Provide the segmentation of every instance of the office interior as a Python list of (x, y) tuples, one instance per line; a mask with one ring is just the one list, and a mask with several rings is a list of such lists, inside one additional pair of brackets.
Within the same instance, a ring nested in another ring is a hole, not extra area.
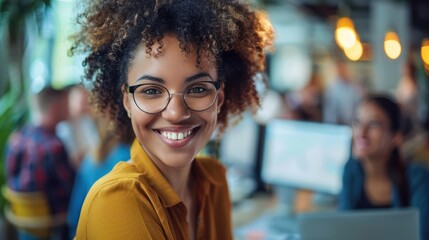
[[(220, 139), (214, 137), (200, 154), (215, 156), (226, 166), (233, 212), (234, 235), (236, 239), (299, 239), (296, 216), (304, 213), (337, 211), (337, 196), (341, 188), (342, 167), (351, 155), (352, 130), (349, 123), (328, 123), (323, 120), (324, 95), (327, 88), (337, 76), (336, 63), (339, 59), (346, 64), (349, 78), (365, 92), (382, 92), (395, 96), (404, 74), (402, 67), (411, 61), (415, 66), (413, 75), (417, 86), (417, 123), (410, 132), (403, 146), (403, 153), (424, 165), (429, 165), (429, 14), (429, 1), (419, 0), (248, 0), (261, 11), (275, 30), (275, 50), (267, 55), (266, 71), (255, 77), (261, 100), (261, 108), (257, 113), (246, 112), (239, 123), (229, 128)], [(0, 20), (0, 62), (0, 110), (0, 146), (2, 152), (6, 139), (12, 130), (30, 119), (28, 96), (48, 83), (58, 87), (79, 83), (82, 70), (80, 56), (68, 57), (67, 52), (69, 47), (68, 34), (74, 30), (72, 19), (78, 8), (77, 0), (35, 1), (41, 3), (24, 11), (21, 6), (10, 7)], [(353, 34), (337, 36), (339, 27), (348, 27)], [(7, 232), (7, 223), (3, 223), (0, 232)], [(11, 17), (21, 14), (22, 23)]]

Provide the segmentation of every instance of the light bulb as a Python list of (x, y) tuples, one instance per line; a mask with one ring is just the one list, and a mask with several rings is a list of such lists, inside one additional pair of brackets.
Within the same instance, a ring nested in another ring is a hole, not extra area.
[(401, 45), (399, 41), (399, 39), (396, 33), (391, 31), (390, 31), (386, 33), (384, 43), (384, 49), (386, 54), (389, 58), (393, 60), (398, 58), (400, 56), (401, 52)]
[(351, 48), (344, 48), (344, 52), (345, 54), (350, 60), (355, 61), (359, 60), (362, 56), (363, 52), (363, 48), (361, 43), (358, 39)]
[(425, 39), (423, 39), (421, 49), (421, 55), (422, 59), (426, 65), (429, 65), (429, 39), (427, 38)]
[(343, 17), (339, 19), (338, 19), (336, 28), (335, 33), (335, 39), (338, 45), (342, 48), (350, 48), (355, 44), (357, 40), (357, 36), (356, 32), (354, 28), (354, 25), (351, 19), (347, 17)]

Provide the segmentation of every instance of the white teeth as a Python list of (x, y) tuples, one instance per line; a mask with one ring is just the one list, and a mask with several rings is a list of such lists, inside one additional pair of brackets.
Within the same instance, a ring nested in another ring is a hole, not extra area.
[(192, 130), (185, 132), (171, 132), (161, 131), (161, 135), (165, 137), (166, 138), (174, 140), (181, 140), (189, 136), (192, 132)]

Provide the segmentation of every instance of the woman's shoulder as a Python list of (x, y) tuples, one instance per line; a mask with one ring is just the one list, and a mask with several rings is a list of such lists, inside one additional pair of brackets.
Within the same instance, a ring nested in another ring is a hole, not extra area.
[(414, 197), (412, 198), (425, 199), (425, 201), (429, 200), (429, 169), (425, 166), (418, 164), (412, 163), (407, 165), (407, 175), (411, 193)]
[[(90, 194), (96, 195), (109, 194), (113, 194), (125, 191), (129, 193), (137, 191), (137, 189), (147, 189), (150, 185), (142, 176), (142, 175), (137, 169), (134, 165), (127, 162), (120, 162), (115, 165), (113, 169), (105, 175), (96, 181), (92, 187), (91, 186)], [(136, 189), (136, 185), (139, 185), (140, 187)]]
[(360, 161), (357, 159), (352, 157), (348, 159), (344, 166), (344, 171), (347, 172), (362, 173), (362, 165)]
[(410, 179), (415, 181), (416, 180), (427, 182), (428, 186), (429, 184), (429, 168), (426, 166), (420, 164), (414, 163), (409, 163), (407, 166), (407, 170), (408, 176)]
[[(77, 234), (77, 238), (90, 239), (118, 239), (122, 238), (126, 239), (144, 239), (148, 236), (141, 236), (147, 232), (147, 228), (152, 228), (157, 229), (159, 223), (153, 224), (158, 218), (157, 214), (159, 209), (163, 209), (162, 201), (157, 197), (156, 193), (145, 178), (137, 170), (134, 165), (126, 162), (120, 162), (115, 166), (113, 170), (97, 181), (92, 187), (85, 199), (80, 216)], [(130, 227), (129, 223), (134, 223), (140, 228)], [(114, 227), (117, 231), (114, 232), (105, 230)]]

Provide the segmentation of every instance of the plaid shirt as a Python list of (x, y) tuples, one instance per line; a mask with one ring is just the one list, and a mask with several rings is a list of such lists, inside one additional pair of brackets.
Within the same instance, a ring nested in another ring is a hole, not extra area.
[(27, 192), (40, 191), (45, 192), (49, 202), (53, 214), (62, 213), (66, 213), (67, 211), (75, 176), (75, 170), (71, 165), (63, 144), (55, 134), (47, 131), (40, 127), (36, 127), (31, 125), (27, 125), (20, 130), (12, 134), (6, 148), (6, 173), (8, 186), (17, 191)]

